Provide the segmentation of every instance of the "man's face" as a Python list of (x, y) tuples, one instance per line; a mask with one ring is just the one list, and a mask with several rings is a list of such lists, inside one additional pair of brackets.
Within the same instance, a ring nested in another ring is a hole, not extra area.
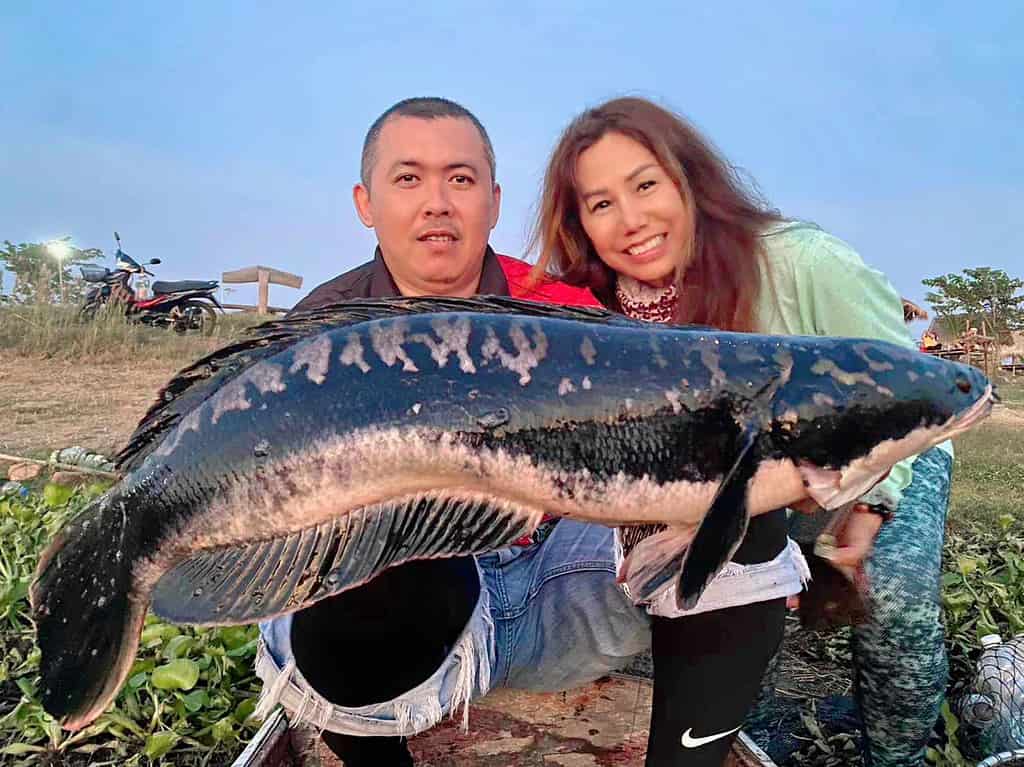
[(362, 223), (375, 229), (384, 260), (403, 295), (441, 295), (470, 296), (477, 290), (489, 234), (498, 221), (501, 189), (492, 180), (483, 140), (470, 120), (454, 118), (425, 119), (401, 116), (387, 120), (379, 134), (369, 188), (359, 184), (354, 188), (354, 201)]

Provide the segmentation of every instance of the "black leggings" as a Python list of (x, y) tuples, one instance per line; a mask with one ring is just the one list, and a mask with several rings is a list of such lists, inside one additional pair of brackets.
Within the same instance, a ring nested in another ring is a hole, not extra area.
[[(757, 698), (763, 676), (783, 637), (785, 614), (785, 598), (676, 618), (652, 618), (652, 652), (654, 663), (654, 688), (646, 767), (721, 767), (734, 736)], [(754, 518), (732, 561), (743, 565), (773, 560), (787, 546), (787, 522), (784, 509)]]
[[(356, 707), (389, 700), (424, 682), (442, 664), (467, 623), (479, 597), (479, 576), (472, 558), (415, 561), (383, 572), (369, 584), (322, 601), (295, 614), (291, 632), (293, 655), (307, 682), (337, 706)], [(698, 740), (739, 726), (756, 696), (764, 669), (781, 641), (785, 599), (673, 619), (654, 618), (652, 626), (655, 681), (647, 767), (721, 765), (732, 737), (724, 737), (689, 749), (682, 745), (682, 734), (690, 729), (689, 737)], [(350, 736), (324, 731), (323, 742), (350, 767), (407, 767), (413, 764), (405, 738)], [(768, 561), (785, 545), (785, 517), (777, 512), (754, 519), (734, 561), (745, 563)]]
[(646, 767), (721, 767), (736, 733), (756, 699), (764, 671), (782, 640), (785, 609), (785, 598), (673, 619), (653, 618), (652, 629), (654, 668), (653, 704)]

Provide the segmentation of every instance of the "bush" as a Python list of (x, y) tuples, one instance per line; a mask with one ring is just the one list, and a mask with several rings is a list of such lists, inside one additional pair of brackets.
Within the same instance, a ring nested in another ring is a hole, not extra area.
[(112, 708), (85, 729), (75, 733), (65, 732), (40, 706), (37, 695), (39, 651), (34, 645), (27, 595), (40, 550), (64, 523), (104, 490), (100, 485), (74, 491), (50, 484), (40, 492), (0, 500), (0, 762), (11, 765), (65, 767), (92, 764), (141, 765), (156, 762), (181, 765), (229, 765), (259, 724), (251, 719), (260, 685), (253, 672), (257, 635), (253, 626), (207, 630), (169, 625), (149, 615), (142, 634), (138, 656), (125, 685)]

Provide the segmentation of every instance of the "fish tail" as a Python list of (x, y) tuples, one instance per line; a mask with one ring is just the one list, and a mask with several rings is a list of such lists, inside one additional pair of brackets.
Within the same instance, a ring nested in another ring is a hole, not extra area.
[(99, 716), (116, 696), (132, 664), (146, 609), (133, 602), (131, 563), (121, 547), (111, 546), (111, 541), (124, 540), (126, 517), (117, 511), (109, 493), (88, 507), (59, 534), (41, 556), (29, 595), (37, 642), (40, 649), (41, 701), (44, 709), (70, 730), (81, 729)]

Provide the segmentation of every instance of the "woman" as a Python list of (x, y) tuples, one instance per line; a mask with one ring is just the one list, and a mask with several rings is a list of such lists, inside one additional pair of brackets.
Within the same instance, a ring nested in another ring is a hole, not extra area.
[[(787, 221), (756, 199), (705, 139), (682, 119), (644, 99), (617, 99), (582, 114), (567, 127), (548, 164), (534, 244), (542, 251), (536, 274), (551, 273), (568, 282), (589, 287), (606, 306), (640, 320), (710, 325), (725, 330), (866, 337), (913, 345), (903, 323), (901, 299), (881, 273), (867, 267), (848, 246), (815, 227)], [(881, 538), (868, 570), (871, 620), (857, 631), (858, 680), (874, 765), (918, 764), (944, 688), (945, 664), (938, 600), (938, 562), (948, 490), (950, 452), (947, 445), (900, 464), (854, 508), (868, 513), (852, 514), (834, 563), (853, 568), (868, 552), (883, 520), (896, 510), (916, 473), (913, 513), (902, 513)], [(735, 709), (718, 720), (724, 722), (752, 703), (757, 685), (746, 684), (716, 696), (702, 692), (720, 689), (713, 680), (684, 694), (693, 670), (707, 671), (749, 655), (757, 658), (759, 675), (782, 636), (783, 605), (777, 598), (690, 617), (665, 610), (667, 601), (648, 606), (654, 618), (655, 686), (651, 749), (657, 755), (679, 747), (666, 739), (711, 705)], [(748, 566), (776, 560), (787, 551), (784, 511), (755, 520), (733, 562), (743, 578), (760, 569)], [(745, 623), (756, 615), (763, 629), (751, 634)], [(628, 549), (637, 535), (620, 536), (620, 546)], [(719, 637), (719, 646), (702, 641), (708, 631)]]

